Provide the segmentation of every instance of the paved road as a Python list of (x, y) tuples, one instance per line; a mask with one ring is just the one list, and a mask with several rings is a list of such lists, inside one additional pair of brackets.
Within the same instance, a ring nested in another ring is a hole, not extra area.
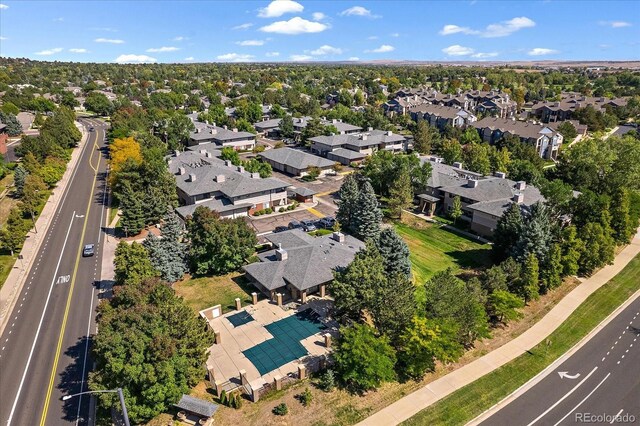
[[(55, 213), (45, 239), (28, 277), (0, 341), (0, 421), (6, 425), (40, 425), (87, 424), (88, 398), (74, 398), (65, 402), (60, 401), (62, 395), (86, 390), (86, 376), (92, 364), (89, 358), (89, 337), (94, 331), (94, 313), (97, 301), (102, 236), (100, 226), (105, 215), (104, 192), (106, 161), (104, 150), (104, 129), (94, 120), (95, 132), (90, 133), (70, 182)], [(87, 243), (96, 243), (96, 256), (85, 258), (81, 256), (82, 246)]]
[[(586, 414), (604, 417), (596, 418), (594, 424), (612, 424), (624, 423), (625, 415), (634, 416), (635, 420), (631, 424), (640, 424), (640, 298), (637, 298), (586, 344), (540, 382), (482, 423), (489, 426), (538, 425), (550, 425), (587, 423)], [(558, 372), (566, 372), (568, 376), (561, 378)], [(617, 415), (621, 416), (619, 421), (614, 420)]]

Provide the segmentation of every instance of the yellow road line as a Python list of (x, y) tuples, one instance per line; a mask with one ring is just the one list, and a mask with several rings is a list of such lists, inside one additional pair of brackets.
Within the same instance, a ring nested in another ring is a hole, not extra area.
[(308, 211), (314, 215), (320, 218), (326, 217), (325, 216), (325, 215), (315, 209), (311, 207), (310, 207), (306, 209)]
[(320, 197), (332, 194), (333, 193), (337, 191), (335, 190), (333, 191), (328, 191), (316, 194), (316, 197)]
[[(68, 296), (62, 323), (53, 366), (52, 369), (48, 388), (45, 400), (42, 417), (41, 416), (40, 426), (45, 426), (48, 409), (55, 379), (57, 366), (59, 361), (65, 330), (69, 312), (80, 259), (90, 211), (93, 198), (93, 194), (97, 179), (97, 169), (93, 169), (95, 170), (92, 186), (85, 215), (82, 232), (77, 254)], [(97, 166), (98, 168), (101, 161), (101, 157), (99, 154)], [(89, 159), (90, 166), (93, 154), (92, 154)]]

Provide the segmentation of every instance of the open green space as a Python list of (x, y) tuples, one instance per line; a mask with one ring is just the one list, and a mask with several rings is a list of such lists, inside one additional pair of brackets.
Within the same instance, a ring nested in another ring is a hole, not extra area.
[(414, 282), (418, 285), (422, 285), (436, 273), (450, 267), (457, 270), (487, 266), (491, 264), (489, 256), (490, 252), (490, 245), (477, 243), (465, 237), (443, 229), (436, 225), (423, 222), (420, 226), (414, 226), (403, 223), (395, 223), (396, 230), (409, 246)]
[(197, 311), (220, 304), (225, 312), (235, 309), (235, 299), (240, 298), (243, 305), (251, 303), (251, 292), (257, 291), (254, 287), (247, 282), (243, 275), (236, 273), (232, 273), (227, 275), (219, 276), (192, 278), (181, 281), (174, 284), (174, 289), (179, 296), (182, 296), (190, 307)]
[[(521, 386), (566, 352), (600, 323), (605, 318), (640, 288), (640, 255), (638, 255), (615, 277), (595, 292), (544, 341), (525, 354), (485, 376), (453, 393), (404, 422), (404, 426), (417, 425), (463, 425), (494, 405)], [(547, 341), (551, 342), (548, 346)]]

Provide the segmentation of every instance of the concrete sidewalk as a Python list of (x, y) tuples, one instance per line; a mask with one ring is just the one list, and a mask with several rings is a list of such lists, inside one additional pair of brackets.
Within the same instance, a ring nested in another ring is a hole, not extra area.
[(499, 348), (404, 397), (362, 421), (359, 425), (393, 425), (401, 423), (414, 415), (455, 391), (469, 384), (521, 355), (541, 342), (561, 325), (589, 296), (605, 284), (622, 270), (640, 251), (640, 230), (631, 242), (615, 259), (613, 265), (607, 265), (582, 283), (567, 295), (550, 311), (539, 321), (521, 335)]
[(76, 125), (82, 133), (82, 138), (77, 148), (73, 150), (70, 161), (63, 176), (52, 192), (36, 222), (37, 234), (31, 228), (20, 253), (21, 259), (16, 260), (13, 267), (0, 291), (0, 334), (2, 333), (15, 303), (16, 297), (20, 292), (29, 273), (34, 259), (39, 252), (41, 245), (48, 233), (49, 226), (66, 191), (88, 139), (88, 133), (85, 132), (84, 127), (76, 123)]

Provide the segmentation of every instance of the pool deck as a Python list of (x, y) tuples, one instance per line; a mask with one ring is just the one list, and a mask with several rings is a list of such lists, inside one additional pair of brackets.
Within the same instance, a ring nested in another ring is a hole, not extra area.
[(332, 334), (333, 338), (337, 337), (337, 325), (329, 323), (328, 328), (305, 339), (300, 341), (309, 354), (303, 358), (292, 361), (262, 376), (256, 367), (242, 352), (274, 337), (264, 327), (311, 307), (322, 317), (325, 317), (330, 300), (326, 299), (310, 298), (309, 302), (294, 309), (286, 310), (267, 300), (263, 300), (254, 305), (249, 305), (243, 308), (255, 319), (235, 328), (226, 317), (235, 314), (240, 311), (231, 311), (209, 321), (210, 328), (220, 333), (221, 344), (215, 344), (211, 346), (207, 364), (207, 368), (214, 373), (214, 380), (219, 383), (230, 382), (240, 383), (240, 371), (245, 370), (247, 382), (258, 387), (265, 383), (273, 382), (276, 376), (283, 377), (290, 374), (297, 374), (299, 364), (304, 366), (306, 357), (318, 357), (326, 354), (331, 350), (324, 345), (324, 334), (328, 333)]

